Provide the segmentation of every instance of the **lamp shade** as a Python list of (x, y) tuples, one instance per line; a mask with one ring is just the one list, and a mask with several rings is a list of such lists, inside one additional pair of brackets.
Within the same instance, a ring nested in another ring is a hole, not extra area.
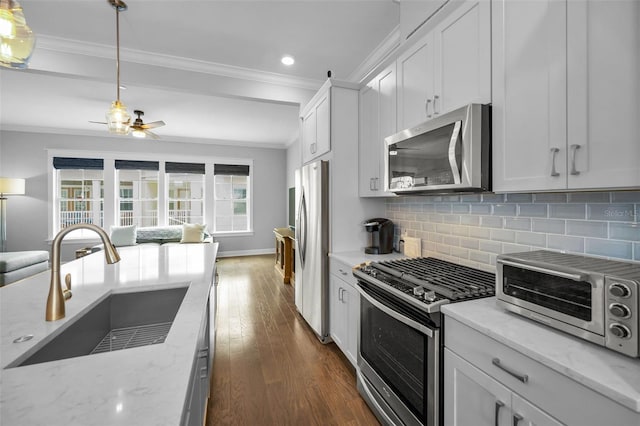
[(12, 178), (0, 177), (0, 194), (5, 195), (25, 195), (25, 179), (17, 178)]

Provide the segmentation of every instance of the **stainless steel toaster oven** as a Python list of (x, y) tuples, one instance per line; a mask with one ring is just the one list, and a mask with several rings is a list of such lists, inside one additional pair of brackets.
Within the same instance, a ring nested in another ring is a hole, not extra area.
[(496, 294), (499, 304), (508, 310), (629, 356), (640, 357), (640, 264), (541, 250), (531, 252), (504, 254), (497, 257)]

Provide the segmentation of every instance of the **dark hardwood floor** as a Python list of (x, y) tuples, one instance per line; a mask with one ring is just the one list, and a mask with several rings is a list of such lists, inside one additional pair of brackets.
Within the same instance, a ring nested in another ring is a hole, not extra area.
[(273, 255), (221, 258), (217, 264), (219, 276), (217, 326), (217, 332), (211, 389), (206, 425), (379, 425), (376, 419), (359, 395), (356, 388), (355, 371), (334, 343), (322, 345), (295, 309), (293, 287), (282, 283), (282, 277), (275, 271)]

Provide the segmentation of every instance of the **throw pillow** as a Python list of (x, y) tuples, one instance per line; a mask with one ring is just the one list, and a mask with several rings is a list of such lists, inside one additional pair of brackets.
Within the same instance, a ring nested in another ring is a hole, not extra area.
[(183, 226), (183, 234), (180, 243), (198, 243), (203, 242), (204, 238), (204, 234), (206, 226), (205, 224), (189, 224), (185, 223)]
[(131, 225), (129, 226), (113, 226), (110, 228), (111, 234), (110, 238), (113, 245), (117, 247), (126, 246), (131, 246), (136, 244), (136, 225)]

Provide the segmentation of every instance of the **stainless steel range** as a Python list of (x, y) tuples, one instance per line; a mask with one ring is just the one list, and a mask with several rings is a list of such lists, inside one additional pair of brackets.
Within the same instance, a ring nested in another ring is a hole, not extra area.
[(495, 295), (495, 275), (490, 273), (432, 258), (418, 258), (369, 263), (354, 268), (353, 273), (357, 279), (360, 296), (360, 328), (358, 340), (358, 366), (357, 379), (359, 391), (382, 423), (394, 425), (419, 425), (438, 426), (443, 424), (442, 378), (443, 326), (440, 310), (441, 305)]

